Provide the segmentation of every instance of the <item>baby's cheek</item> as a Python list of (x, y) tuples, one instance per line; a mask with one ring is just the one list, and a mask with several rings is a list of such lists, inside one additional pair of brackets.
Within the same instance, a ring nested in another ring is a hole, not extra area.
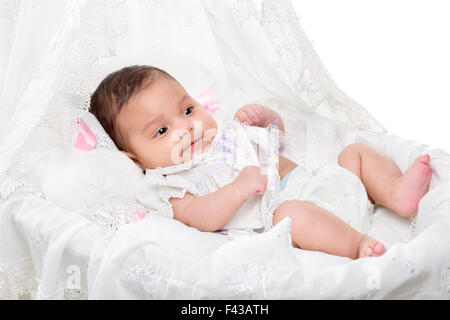
[(211, 116), (206, 122), (204, 132), (204, 138), (207, 137), (214, 137), (217, 131), (217, 124), (215, 121)]
[(166, 167), (179, 164), (183, 162), (183, 151), (182, 153), (183, 146), (181, 141), (178, 142), (173, 144), (167, 147), (167, 149), (161, 154), (164, 156), (164, 160), (163, 160)]

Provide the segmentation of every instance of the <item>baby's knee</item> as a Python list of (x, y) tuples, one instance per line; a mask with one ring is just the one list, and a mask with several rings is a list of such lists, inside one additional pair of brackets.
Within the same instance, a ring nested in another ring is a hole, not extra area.
[(360, 156), (363, 151), (368, 147), (368, 145), (361, 143), (354, 143), (345, 147), (340, 153), (338, 157), (338, 161), (339, 165), (344, 167), (350, 162), (354, 162), (356, 158), (357, 159), (360, 159)]
[(300, 215), (304, 212), (310, 209), (314, 204), (304, 201), (296, 200), (287, 200), (282, 203), (274, 212), (273, 217), (273, 224), (275, 225), (285, 218), (290, 216), (292, 223), (297, 221)]

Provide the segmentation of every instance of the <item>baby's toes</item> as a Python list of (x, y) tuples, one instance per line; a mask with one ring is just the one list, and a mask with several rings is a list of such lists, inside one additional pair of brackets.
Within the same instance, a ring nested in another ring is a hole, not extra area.
[(386, 251), (386, 249), (382, 243), (375, 240), (375, 243), (372, 249), (374, 256), (379, 256), (383, 255)]
[(425, 164), (429, 164), (430, 160), (430, 155), (428, 154), (423, 154), (425, 155), (421, 155), (415, 160), (417, 160)]
[(371, 257), (373, 256), (373, 252), (371, 248), (369, 247), (367, 247), (363, 252), (362, 258), (363, 257)]
[(386, 251), (386, 249), (382, 243), (372, 238), (366, 236), (361, 240), (360, 245), (360, 251), (359, 258), (376, 257), (383, 255)]

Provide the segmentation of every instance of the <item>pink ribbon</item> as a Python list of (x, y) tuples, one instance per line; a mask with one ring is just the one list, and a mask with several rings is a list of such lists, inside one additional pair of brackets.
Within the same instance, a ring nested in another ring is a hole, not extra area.
[(199, 94), (196, 98), (196, 99), (199, 103), (201, 105), (207, 110), (213, 113), (221, 107), (220, 102), (219, 100), (211, 98), (214, 86), (212, 85), (206, 89)]
[(76, 123), (80, 126), (78, 128), (77, 137), (75, 143), (75, 148), (84, 151), (90, 151), (94, 149), (96, 145), (96, 137), (95, 135), (82, 120), (78, 119)]
[(135, 217), (137, 221), (137, 222), (142, 220), (146, 215), (146, 213), (140, 209), (137, 209), (135, 212)]

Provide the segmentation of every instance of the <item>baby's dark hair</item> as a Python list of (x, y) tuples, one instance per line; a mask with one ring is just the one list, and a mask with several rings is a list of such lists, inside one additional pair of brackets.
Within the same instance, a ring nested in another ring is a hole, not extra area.
[(110, 74), (104, 79), (101, 82), (90, 98), (90, 112), (95, 116), (119, 149), (127, 151), (125, 138), (118, 128), (117, 119), (120, 112), (129, 101), (134, 96), (150, 86), (161, 77), (165, 77), (176, 81), (172, 76), (165, 71), (156, 67), (145, 65), (137, 65), (125, 67)]

